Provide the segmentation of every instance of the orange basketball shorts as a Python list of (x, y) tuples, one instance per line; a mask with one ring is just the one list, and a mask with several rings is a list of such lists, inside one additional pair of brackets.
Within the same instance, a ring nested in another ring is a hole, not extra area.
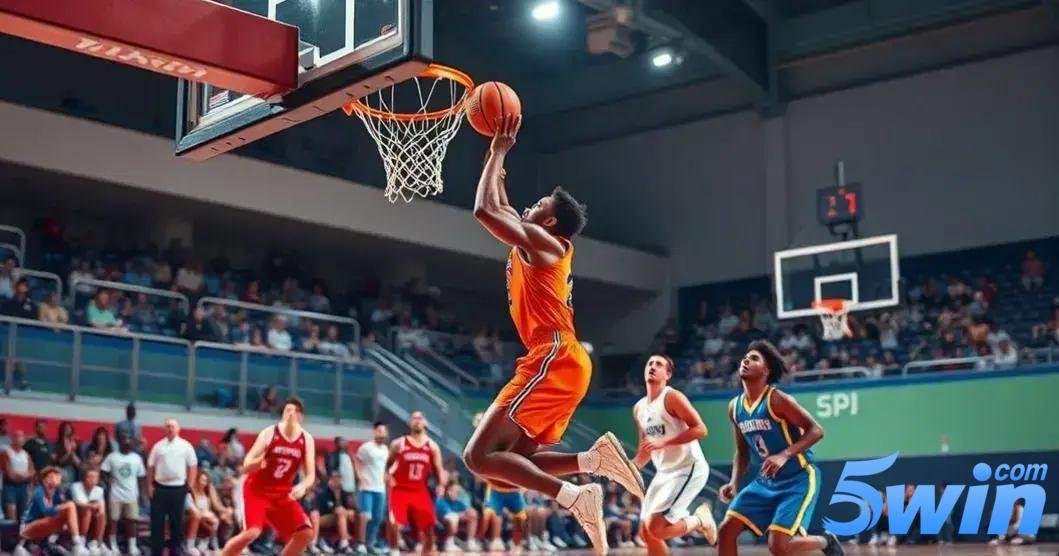
[(510, 418), (523, 429), (525, 433), (539, 444), (545, 445), (558, 443), (567, 429), (570, 419), (587, 392), (591, 377), (591, 361), (586, 351), (573, 335), (552, 332), (550, 342), (541, 342), (529, 348), (529, 353), (516, 361), (515, 375), (499, 393), (494, 403), (505, 410)]

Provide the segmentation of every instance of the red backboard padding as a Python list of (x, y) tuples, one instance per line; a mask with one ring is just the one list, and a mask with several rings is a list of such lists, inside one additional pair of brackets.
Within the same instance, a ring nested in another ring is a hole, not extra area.
[(252, 95), (265, 96), (287, 92), (297, 87), (299, 28), (206, 0), (0, 0), (0, 32), (180, 78), (206, 83)]

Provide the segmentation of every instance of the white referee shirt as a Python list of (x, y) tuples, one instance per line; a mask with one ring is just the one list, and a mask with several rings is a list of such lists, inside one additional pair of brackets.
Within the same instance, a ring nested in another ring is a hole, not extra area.
[(171, 440), (164, 438), (153, 446), (148, 457), (148, 467), (154, 467), (154, 482), (164, 486), (180, 486), (186, 484), (188, 467), (197, 467), (197, 458), (193, 446), (182, 438), (178, 437)]

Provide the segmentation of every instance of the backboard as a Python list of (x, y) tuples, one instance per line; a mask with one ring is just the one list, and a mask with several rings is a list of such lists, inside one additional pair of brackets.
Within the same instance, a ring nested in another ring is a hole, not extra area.
[(221, 154), (292, 126), (339, 109), (351, 100), (415, 76), (430, 63), (433, 53), (433, 0), (223, 0), (224, 4), (299, 28), (299, 39), (297, 88), (285, 94), (264, 98), (210, 85), (181, 80), (178, 84), (176, 150), (178, 156), (202, 160)]
[(897, 235), (884, 235), (872, 237), (810, 246), (775, 252), (774, 257), (775, 287), (778, 318), (783, 319), (819, 315), (822, 310), (812, 307), (813, 302), (825, 299), (842, 299), (851, 301), (850, 311), (863, 311), (898, 305), (900, 301), (899, 283), (900, 277)]

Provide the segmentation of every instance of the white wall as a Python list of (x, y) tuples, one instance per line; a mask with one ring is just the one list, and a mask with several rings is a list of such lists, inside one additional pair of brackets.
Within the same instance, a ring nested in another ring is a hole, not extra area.
[(748, 111), (580, 147), (542, 157), (540, 176), (548, 182), (578, 181), (593, 184), (587, 199), (596, 227), (625, 242), (659, 245), (669, 252), (674, 287), (769, 273), (770, 253), (778, 248), (830, 241), (827, 231), (816, 223), (815, 190), (833, 184), (833, 162), (845, 160), (847, 181), (862, 181), (867, 215), (861, 225), (862, 235), (898, 232), (902, 254), (911, 255), (1048, 236), (1059, 230), (1059, 47), (1051, 47), (792, 101), (783, 114), (767, 121)]
[[(27, 166), (42, 168), (163, 193), (374, 235), (444, 250), (498, 260), (505, 258), (507, 252), (474, 221), (467, 210), (433, 202), (390, 205), (376, 188), (236, 156), (225, 156), (200, 164), (173, 158), (170, 140), (107, 125), (7, 103), (0, 103), (0, 119), (5, 133), (0, 134), (0, 159)], [(665, 289), (667, 267), (663, 257), (588, 238), (579, 239), (576, 276), (638, 290), (657, 292)]]

